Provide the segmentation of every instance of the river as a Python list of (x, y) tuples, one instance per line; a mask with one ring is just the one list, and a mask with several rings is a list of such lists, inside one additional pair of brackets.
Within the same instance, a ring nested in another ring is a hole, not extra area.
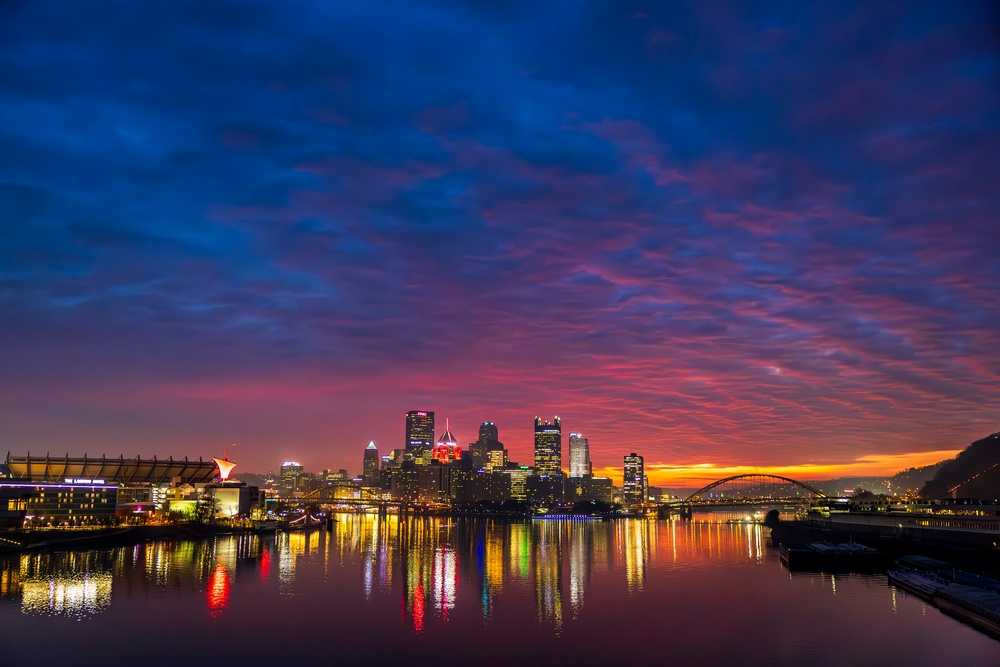
[(1000, 643), (888, 584), (885, 575), (788, 573), (768, 543), (767, 529), (754, 525), (642, 520), (538, 520), (512, 523), (483, 520), (341, 514), (332, 533), (281, 533), (270, 536), (227, 536), (205, 541), (160, 541), (122, 548), (24, 554), (0, 559), (0, 634), (4, 664), (102, 664), (124, 661), (137, 664), (356, 664), (595, 665), (981, 665), (1000, 664)]

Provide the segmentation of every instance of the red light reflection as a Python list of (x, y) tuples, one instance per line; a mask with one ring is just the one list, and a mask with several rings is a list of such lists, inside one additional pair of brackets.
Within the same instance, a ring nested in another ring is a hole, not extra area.
[(264, 549), (262, 553), (260, 567), (260, 579), (263, 584), (268, 582), (271, 566), (271, 558), (269, 549)]
[(215, 566), (208, 580), (207, 598), (208, 612), (210, 617), (214, 619), (221, 618), (224, 614), (229, 605), (231, 582), (227, 571), (224, 565), (220, 563)]

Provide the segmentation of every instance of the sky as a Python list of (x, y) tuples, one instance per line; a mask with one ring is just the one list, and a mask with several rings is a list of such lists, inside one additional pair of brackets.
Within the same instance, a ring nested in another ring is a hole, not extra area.
[(363, 448), (373, 439), (382, 454), (402, 445), (406, 410), (433, 410), (463, 444), (475, 440), (480, 421), (494, 421), (514, 460), (531, 464), (533, 418), (562, 418), (565, 465), (569, 431), (587, 435), (596, 472), (620, 476), (623, 454), (642, 453), (652, 483), (693, 483), (745, 471), (776, 471), (802, 479), (892, 472), (945, 459), (1000, 426), (1000, 8), (993, 3), (267, 2), (36, 2), (5, 2), (0, 10), (0, 447), (18, 454), (231, 457), (243, 472), (266, 472), (293, 458), (310, 470), (361, 469)]

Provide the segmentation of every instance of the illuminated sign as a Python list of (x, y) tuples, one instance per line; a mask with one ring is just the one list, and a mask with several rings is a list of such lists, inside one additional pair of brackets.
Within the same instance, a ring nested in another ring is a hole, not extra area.
[(77, 478), (65, 478), (64, 481), (67, 484), (95, 484), (100, 485), (105, 483), (105, 480), (101, 479)]

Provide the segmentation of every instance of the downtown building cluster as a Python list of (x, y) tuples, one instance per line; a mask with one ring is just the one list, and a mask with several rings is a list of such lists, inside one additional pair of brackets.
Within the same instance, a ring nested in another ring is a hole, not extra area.
[(593, 476), (588, 438), (580, 433), (569, 433), (568, 471), (564, 469), (562, 421), (556, 416), (551, 421), (534, 418), (534, 455), (532, 465), (524, 465), (512, 460), (500, 437), (497, 424), (487, 421), (480, 424), (477, 439), (463, 448), (454, 436), (447, 421), (443, 432), (437, 437), (434, 411), (414, 410), (406, 413), (403, 446), (381, 455), (373, 441), (364, 449), (361, 476), (346, 484), (344, 470), (332, 482), (347, 491), (352, 485), (366, 495), (413, 503), (494, 506), (506, 503), (529, 503), (536, 506), (560, 506), (580, 503), (641, 505), (647, 496), (647, 484), (641, 457), (633, 454), (625, 458), (623, 488), (616, 488), (610, 478)]

